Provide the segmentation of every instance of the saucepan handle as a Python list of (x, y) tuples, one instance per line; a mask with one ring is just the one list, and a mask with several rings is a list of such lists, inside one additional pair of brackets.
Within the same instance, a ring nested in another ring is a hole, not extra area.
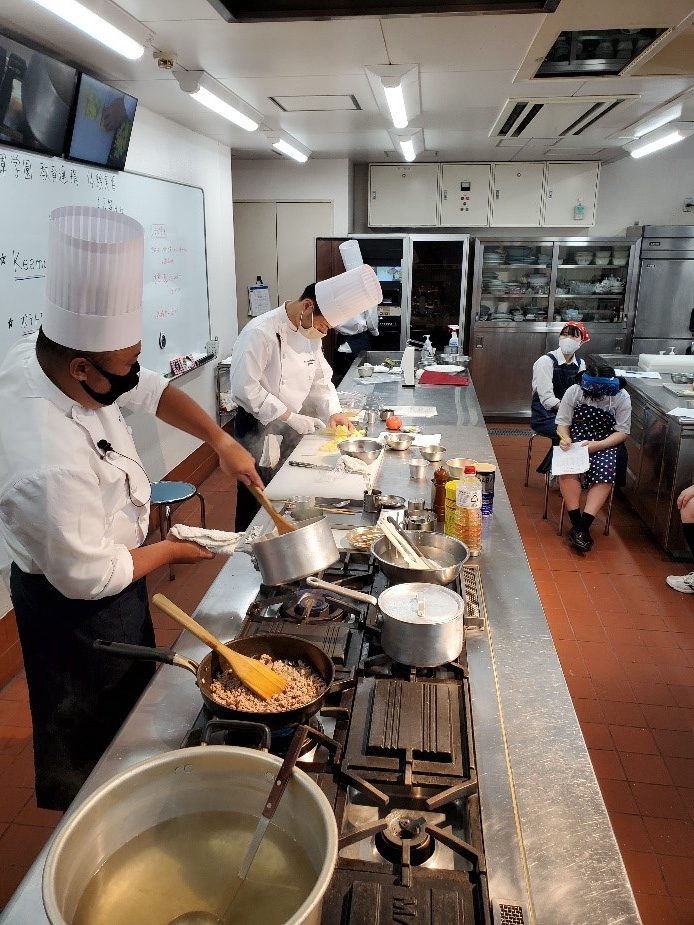
[(379, 599), (371, 595), (338, 585), (334, 583), (330, 583), (314, 577), (308, 577), (305, 582), (311, 586), (330, 591), (339, 596), (345, 597), (362, 602), (377, 605)]
[(101, 651), (114, 656), (138, 661), (147, 660), (185, 668), (196, 676), (199, 664), (184, 656), (179, 655), (170, 649), (144, 646), (113, 641), (98, 639), (91, 644), (94, 650)]

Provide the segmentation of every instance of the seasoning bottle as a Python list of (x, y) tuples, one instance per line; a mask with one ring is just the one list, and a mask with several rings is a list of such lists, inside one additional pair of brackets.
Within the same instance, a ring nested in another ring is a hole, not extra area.
[(434, 473), (432, 481), (433, 486), (432, 503), (432, 508), (436, 516), (437, 522), (444, 522), (445, 518), (446, 484), (449, 480), (449, 475), (445, 467), (441, 466)]
[(482, 520), (482, 482), (477, 478), (475, 466), (466, 466), (463, 478), (458, 481), (456, 493), (456, 503), (455, 518), (458, 528), (455, 535), (466, 544), (472, 557), (480, 554), (481, 546)]
[(456, 500), (457, 489), (459, 480), (455, 479), (446, 482), (445, 487), (445, 503), (444, 526), (444, 533), (450, 536), (457, 537)]

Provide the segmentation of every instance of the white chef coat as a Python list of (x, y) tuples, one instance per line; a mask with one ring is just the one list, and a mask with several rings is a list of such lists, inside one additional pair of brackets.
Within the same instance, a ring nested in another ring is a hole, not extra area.
[[(129, 550), (140, 546), (148, 535), (150, 482), (143, 470), (129, 429), (119, 408), (155, 413), (166, 382), (160, 374), (141, 368), (139, 385), (115, 404), (91, 411), (75, 402), (50, 381), (37, 362), (34, 335), (25, 337), (10, 350), (0, 369), (0, 393), (3, 405), (0, 426), (0, 532), (21, 572), (44, 575), (57, 590), (70, 599), (98, 599), (118, 593), (133, 581), (133, 562)], [(104, 439), (132, 462), (110, 451), (105, 459), (96, 443)]]
[[(532, 385), (532, 392), (537, 394), (542, 405), (549, 411), (557, 409), (561, 400), (555, 396), (553, 382), (553, 373), (554, 367), (552, 361), (548, 355), (544, 354), (533, 364)], [(564, 365), (568, 363), (560, 347), (550, 352), (557, 360), (558, 365)], [(574, 354), (570, 362), (578, 361), (578, 372), (585, 371), (585, 361)]]
[(350, 336), (367, 331), (375, 336), (379, 334), (378, 321), (378, 306), (372, 306), (354, 317), (349, 319), (342, 324), (337, 326), (336, 329), (339, 333), (345, 336)]
[(339, 399), (331, 380), (332, 371), (323, 354), (320, 340), (310, 340), (294, 329), (289, 321), (284, 304), (255, 318), (241, 330), (233, 349), (230, 367), (230, 387), (234, 401), (257, 419), (261, 424), (266, 425), (283, 415), (285, 411), (310, 413), (327, 422), (330, 416), (341, 411)]

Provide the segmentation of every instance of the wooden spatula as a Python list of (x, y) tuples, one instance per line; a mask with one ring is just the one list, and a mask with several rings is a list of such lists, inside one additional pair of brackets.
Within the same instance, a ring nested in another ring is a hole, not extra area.
[(241, 682), (255, 694), (264, 699), (269, 699), (284, 690), (288, 683), (286, 679), (258, 661), (236, 652), (226, 646), (216, 637), (162, 594), (156, 593), (151, 602), (216, 652), (228, 663)]
[(275, 524), (280, 535), (286, 534), (295, 530), (297, 528), (275, 510), (271, 502), (263, 492), (254, 485), (251, 484), (247, 486), (256, 499), (267, 512)]

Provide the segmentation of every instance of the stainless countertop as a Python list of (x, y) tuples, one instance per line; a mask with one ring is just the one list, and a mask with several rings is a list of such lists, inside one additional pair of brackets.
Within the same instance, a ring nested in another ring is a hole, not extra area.
[[(497, 472), (494, 516), (485, 520), (482, 555), (479, 560), (488, 617), (487, 630), (469, 634), (467, 642), (474, 720), (474, 730), (490, 893), (493, 902), (520, 903), (527, 911), (527, 922), (548, 925), (638, 925), (640, 919), (530, 571), (503, 482)], [(72, 805), (76, 806), (93, 790), (121, 770), (152, 755), (178, 747), (202, 702), (191, 676), (180, 668), (162, 667)], [(358, 388), (381, 404), (436, 405), (438, 417), (418, 420), (430, 432), (440, 432), (449, 455), (496, 461), (473, 388), (418, 387), (411, 391), (392, 383)], [(246, 555), (239, 553), (230, 558), (198, 607), (196, 617), (221, 638), (234, 638), (259, 585), (259, 576)], [(15, 893), (0, 921), (20, 925), (47, 923), (41, 900), (41, 877), (45, 848)], [(430, 483), (409, 481), (408, 453), (387, 453), (378, 481), (381, 490), (412, 498), (430, 492)], [(186, 632), (175, 649), (198, 660), (207, 650)], [(344, 384), (351, 392), (356, 361)], [(262, 511), (255, 523), (270, 523)]]
[[(626, 390), (633, 395), (641, 397), (658, 411), (666, 415), (675, 408), (687, 407), (694, 408), (694, 398), (679, 397), (664, 388), (665, 384), (671, 385), (670, 373), (663, 372), (660, 379), (645, 379), (625, 378)], [(600, 362), (619, 368), (630, 370), (638, 366), (639, 357), (634, 355), (610, 355), (594, 354), (593, 356)], [(694, 427), (694, 419), (673, 417), (672, 420), (679, 421), (683, 427)]]

